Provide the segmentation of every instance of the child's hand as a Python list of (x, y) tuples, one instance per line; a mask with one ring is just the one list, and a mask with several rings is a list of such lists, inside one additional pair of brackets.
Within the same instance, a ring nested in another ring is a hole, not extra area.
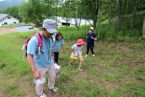
[(65, 51), (63, 49), (62, 53), (65, 54)]
[(97, 39), (92, 37), (93, 40), (97, 40)]
[(75, 53), (73, 53), (76, 58), (77, 54)]
[(97, 40), (95, 37), (94, 40)]

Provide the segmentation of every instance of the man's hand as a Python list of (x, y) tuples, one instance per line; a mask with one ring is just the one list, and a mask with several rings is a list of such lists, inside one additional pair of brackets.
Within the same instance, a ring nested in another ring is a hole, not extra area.
[(40, 72), (36, 71), (33, 72), (33, 77), (36, 79), (40, 79), (41, 76)]
[(30, 64), (33, 74), (33, 75), (35, 79), (39, 79), (41, 76), (40, 72), (38, 72), (35, 66), (34, 62), (33, 55), (28, 55), (27, 58), (29, 64)]

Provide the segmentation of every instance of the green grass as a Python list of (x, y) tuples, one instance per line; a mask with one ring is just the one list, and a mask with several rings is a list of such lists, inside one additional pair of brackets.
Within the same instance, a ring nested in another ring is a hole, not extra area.
[[(81, 72), (76, 72), (78, 62), (75, 63), (75, 66), (71, 67), (68, 64), (70, 61), (71, 46), (75, 43), (75, 41), (65, 40), (65, 54), (60, 53), (60, 62), (62, 69), (56, 83), (59, 89), (59, 91), (55, 97), (145, 97), (145, 74), (144, 70), (145, 66), (144, 65), (145, 51), (144, 49), (145, 45), (143, 41), (135, 42), (115, 42), (99, 41), (95, 42), (95, 51), (96, 57), (92, 57), (90, 54), (86, 59), (84, 56), (84, 62), (82, 66), (84, 70)], [(0, 36), (0, 65), (0, 94), (4, 94), (4, 97), (35, 97), (34, 85), (32, 84), (32, 80), (33, 80), (30, 68), (25, 58), (22, 53), (21, 48), (23, 44), (24, 39), (34, 32), (30, 32), (28, 33), (15, 33), (7, 34)], [(85, 44), (83, 51), (84, 53), (86, 49)], [(66, 37), (64, 35), (64, 40)], [(85, 53), (82, 54), (85, 55)]]
[(130, 90), (129, 91), (131, 92), (131, 96), (134, 97), (144, 97), (145, 95), (145, 86), (141, 85), (131, 84), (130, 89), (129, 87)]
[(75, 27), (62, 27), (57, 30), (62, 33), (64, 37), (64, 39), (69, 40), (67, 41), (79, 39), (80, 38), (85, 39), (86, 37), (87, 32), (88, 34), (88, 30), (89, 26), (81, 26), (79, 32), (78, 29)]

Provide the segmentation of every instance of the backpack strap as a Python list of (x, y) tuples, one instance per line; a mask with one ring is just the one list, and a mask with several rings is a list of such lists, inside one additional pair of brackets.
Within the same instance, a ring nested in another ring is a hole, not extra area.
[[(41, 37), (40, 33), (36, 33), (35, 35), (38, 41), (38, 47), (42, 47), (43, 43), (42, 36)], [(51, 36), (51, 40), (54, 42), (53, 38)], [(28, 41), (29, 41), (29, 40), (28, 39)]]
[(38, 41), (38, 47), (42, 47), (43, 44), (42, 37), (40, 34), (41, 33), (36, 33), (35, 35)]
[(27, 38), (24, 42), (24, 44), (22, 48), (22, 50), (25, 54), (26, 58), (27, 56), (27, 48), (29, 40), (34, 36), (32, 34), (31, 36)]
[(41, 33), (36, 33), (35, 35), (38, 41), (38, 52), (39, 56), (41, 53), (41, 49), (43, 44), (42, 37), (40, 34)]
[[(43, 43), (42, 37), (40, 33), (36, 33), (35, 35), (38, 41), (38, 54), (40, 55), (41, 54), (41, 50)], [(54, 42), (52, 36), (51, 38), (52, 42)]]
[(34, 36), (32, 35), (29, 37), (24, 41), (25, 49), (27, 52), (27, 48), (29, 40)]
[(54, 42), (53, 38), (51, 37), (52, 42)]

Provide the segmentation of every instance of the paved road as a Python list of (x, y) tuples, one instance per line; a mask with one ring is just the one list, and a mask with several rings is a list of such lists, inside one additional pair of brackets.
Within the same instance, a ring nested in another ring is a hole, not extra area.
[(7, 33), (16, 32), (16, 28), (14, 27), (12, 28), (0, 28), (0, 35), (6, 34)]

